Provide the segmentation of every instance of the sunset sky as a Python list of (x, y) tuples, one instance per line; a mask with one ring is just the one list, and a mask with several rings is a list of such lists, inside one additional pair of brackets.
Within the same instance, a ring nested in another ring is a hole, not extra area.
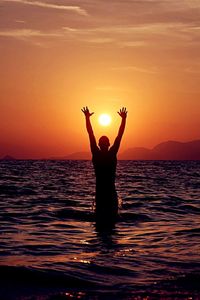
[[(126, 106), (128, 111), (127, 127), (121, 147), (121, 151), (135, 146), (152, 147), (158, 143), (168, 140), (188, 141), (200, 138), (200, 0), (120, 0), (113, 1), (103, 0), (40, 0), (36, 1), (26, 0), (0, 0), (0, 134), (0, 157), (8, 154), (20, 158), (42, 158), (52, 156), (63, 156), (73, 152), (88, 151), (89, 149), (84, 117), (81, 108), (86, 105), (95, 113), (91, 119), (97, 139), (104, 134), (108, 135), (112, 143), (118, 131), (120, 118), (117, 112), (122, 106)], [(109, 127), (99, 126), (98, 119), (100, 113), (109, 113), (113, 119)]]

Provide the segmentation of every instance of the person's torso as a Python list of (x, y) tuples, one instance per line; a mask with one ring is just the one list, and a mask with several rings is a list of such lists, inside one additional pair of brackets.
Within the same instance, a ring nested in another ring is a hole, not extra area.
[(99, 150), (94, 153), (93, 154), (92, 162), (93, 162), (96, 178), (96, 184), (99, 185), (103, 185), (106, 187), (113, 186), (115, 183), (115, 177), (116, 171), (117, 159), (116, 154), (111, 151), (103, 152), (100, 150)]

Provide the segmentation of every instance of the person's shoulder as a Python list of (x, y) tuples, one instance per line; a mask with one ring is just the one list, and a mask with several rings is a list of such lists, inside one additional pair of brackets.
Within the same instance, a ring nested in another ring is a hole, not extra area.
[(109, 150), (109, 153), (114, 153), (115, 152), (115, 148), (117, 148), (113, 145), (112, 145)]
[(100, 153), (100, 149), (96, 146), (92, 151), (93, 156), (96, 155), (98, 155)]
[(115, 149), (116, 148), (112, 146), (109, 150), (110, 151), (108, 151), (110, 156), (116, 157), (117, 153)]

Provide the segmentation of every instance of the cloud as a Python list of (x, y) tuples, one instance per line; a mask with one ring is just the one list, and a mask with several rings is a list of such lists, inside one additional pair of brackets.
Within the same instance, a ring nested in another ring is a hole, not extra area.
[(169, 24), (163, 23), (158, 23), (145, 25), (131, 26), (106, 26), (91, 28), (83, 28), (63, 27), (57, 30), (48, 31), (42, 30), (37, 30), (28, 28), (12, 29), (5, 29), (0, 31), (0, 36), (21, 39), (41, 38), (46, 37), (60, 39), (62, 41), (74, 41), (82, 43), (101, 44), (115, 45), (115, 46), (123, 48), (128, 47), (138, 48), (150, 46), (157, 46), (159, 43), (159, 47), (163, 48), (164, 47), (173, 48), (179, 45), (190, 46), (199, 44), (199, 27), (194, 25), (187, 26), (184, 24), (178, 22)]
[(49, 47), (49, 42), (55, 39), (62, 37), (62, 35), (58, 32), (48, 32), (37, 30), (29, 29), (25, 28), (27, 29), (10, 29), (0, 30), (0, 38), (3, 38), (14, 39), (18, 41), (26, 42), (30, 44), (35, 46), (44, 48)]
[(176, 45), (185, 43), (185, 45), (193, 43), (198, 42), (199, 27), (195, 25), (191, 24), (190, 25), (179, 22), (172, 23), (156, 23), (139, 25), (109, 26), (105, 26), (93, 28), (81, 28), (63, 27), (63, 34), (73, 39), (78, 40), (83, 42), (96, 43), (100, 42), (105, 43), (111, 42), (120, 47), (145, 47), (148, 45), (155, 45), (159, 43), (161, 47), (162, 45), (167, 45), (172, 48)]
[(125, 91), (125, 89), (120, 87), (114, 86), (104, 85), (106, 86), (96, 86), (96, 88), (95, 89), (99, 91)]
[(38, 30), (26, 29), (12, 29), (10, 30), (4, 30), (0, 31), (0, 36), (3, 37), (9, 37), (19, 39), (26, 39), (34, 37), (57, 37), (61, 35), (59, 33), (55, 33), (51, 32), (52, 33), (42, 32)]
[(195, 76), (195, 73), (198, 77), (200, 74), (200, 61), (196, 61), (192, 63), (190, 63), (190, 65), (185, 68), (184, 71), (187, 73), (193, 73)]
[(61, 5), (55, 4), (39, 1), (20, 0), (19, 0), (3, 0), (1, 1), (8, 2), (18, 3), (22, 4), (35, 6), (45, 8), (51, 9), (62, 10), (71, 11), (77, 13), (77, 14), (86, 16), (88, 15), (86, 11), (79, 6), (65, 5)]
[[(157, 1), (153, 0), (153, 2), (156, 6), (152, 14), (152, 10), (147, 10), (152, 1), (145, 0), (140, 1), (136, 0), (130, 1), (131, 0), (109, 2), (93, 0), (76, 0), (76, 5), (67, 5), (68, 1), (63, 1), (64, 5), (59, 5), (57, 1), (51, 2), (24, 0), (3, 0), (1, 2), (21, 4), (27, 6), (34, 6), (65, 11), (72, 11), (77, 14), (72, 14), (67, 18), (63, 18), (63, 15), (55, 13), (51, 14), (51, 23), (48, 18), (38, 18), (38, 15), (32, 14), (32, 10), (29, 9), (26, 15), (26, 21), (23, 21), (25, 15), (18, 10), (15, 11), (7, 10), (7, 15), (3, 16), (4, 20), (0, 23), (4, 26), (0, 34), (1, 36), (22, 39), (40, 38), (40, 42), (43, 37), (56, 38), (62, 42), (66, 42), (90, 43), (94, 45), (105, 45), (124, 48), (136, 48), (153, 47), (166, 48), (170, 49), (181, 46), (185, 47), (199, 44), (199, 16), (197, 20), (198, 9), (191, 9), (186, 12), (186, 0), (184, 0), (182, 6), (180, 0), (175, 0), (173, 5), (169, 0)], [(115, 13), (109, 15), (105, 8), (114, 9)], [(188, 1), (189, 8), (194, 7), (195, 1)], [(31, 28), (21, 29), (23, 22), (26, 22), (24, 26), (25, 28), (28, 23)], [(86, 18), (80, 18), (76, 15), (80, 15), (89, 16)], [(13, 17), (15, 21), (14, 29), (11, 21)], [(85, 9), (81, 8), (83, 4)]]
[(134, 66), (124, 66), (122, 67), (113, 67), (112, 70), (117, 71), (133, 71), (142, 73), (153, 74), (157, 74), (158, 72), (159, 71), (155, 68), (148, 69)]
[(27, 22), (24, 20), (15, 20), (16, 23), (25, 24)]

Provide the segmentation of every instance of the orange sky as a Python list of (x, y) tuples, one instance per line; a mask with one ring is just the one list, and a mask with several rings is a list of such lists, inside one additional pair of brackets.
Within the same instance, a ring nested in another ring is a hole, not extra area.
[[(0, 157), (7, 154), (22, 158), (40, 158), (52, 156), (63, 156), (73, 152), (89, 150), (84, 118), (80, 109), (86, 105), (96, 114), (91, 118), (97, 139), (103, 134), (109, 135), (111, 143), (117, 134), (120, 118), (116, 112), (121, 106), (126, 106), (128, 110), (127, 127), (121, 147), (121, 151), (134, 146), (152, 147), (161, 141), (172, 140), (187, 141), (200, 138), (200, 54), (200, 2), (195, 0), (151, 0), (129, 1), (124, 0), (108, 1), (90, 0), (58, 1), (2, 0), (0, 4), (0, 70), (1, 74), (0, 87)], [(113, 119), (112, 125), (107, 128), (99, 126), (97, 121), (99, 114), (104, 112), (110, 113)]]

